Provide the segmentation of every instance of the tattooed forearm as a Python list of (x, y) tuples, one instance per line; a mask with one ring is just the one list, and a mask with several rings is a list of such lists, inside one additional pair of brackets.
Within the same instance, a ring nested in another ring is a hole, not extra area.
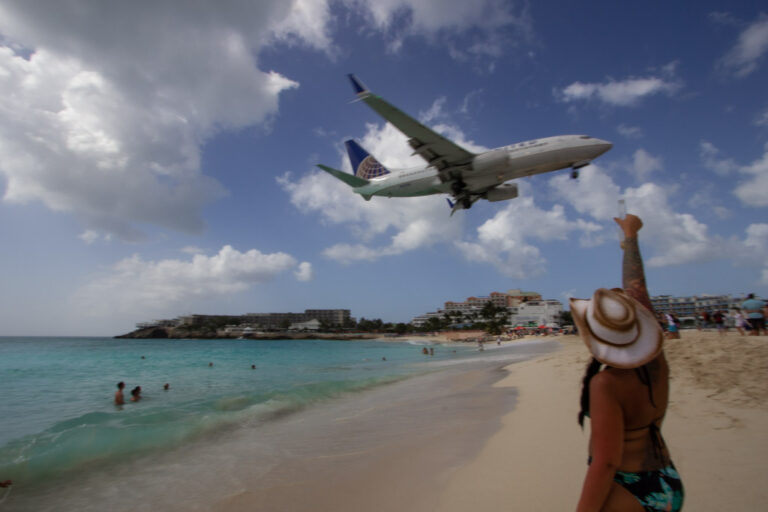
[(648, 294), (645, 277), (643, 264), (637, 237), (626, 237), (622, 245), (624, 250), (622, 274), (623, 274), (623, 287), (627, 293), (638, 301), (651, 311), (653, 311), (653, 307)]

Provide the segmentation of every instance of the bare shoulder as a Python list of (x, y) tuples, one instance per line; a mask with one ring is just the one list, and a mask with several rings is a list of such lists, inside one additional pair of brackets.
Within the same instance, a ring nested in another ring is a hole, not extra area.
[(618, 391), (625, 388), (629, 385), (633, 383), (634, 375), (634, 370), (630, 370), (615, 368), (609, 368), (597, 374), (592, 380), (590, 384), (590, 391), (608, 393), (612, 395), (616, 395)]
[(601, 392), (611, 394), (617, 389), (617, 386), (621, 386), (625, 379), (625, 370), (611, 368), (602, 371), (593, 377), (590, 383), (590, 392)]

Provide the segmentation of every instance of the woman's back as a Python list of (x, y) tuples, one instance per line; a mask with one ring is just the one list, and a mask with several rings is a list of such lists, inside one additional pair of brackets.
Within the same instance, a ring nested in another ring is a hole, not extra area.
[(656, 470), (669, 465), (670, 456), (662, 439), (660, 429), (668, 405), (669, 387), (669, 369), (663, 353), (655, 359), (642, 367), (634, 369), (622, 369), (610, 368), (604, 371), (605, 377), (611, 379), (616, 398), (621, 407), (624, 426), (624, 443), (619, 470), (635, 472)]

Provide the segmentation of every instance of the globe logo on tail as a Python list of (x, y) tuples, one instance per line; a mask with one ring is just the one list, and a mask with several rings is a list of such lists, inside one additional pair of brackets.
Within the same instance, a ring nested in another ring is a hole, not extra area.
[(389, 170), (385, 169), (373, 156), (369, 155), (362, 160), (357, 170), (356, 175), (364, 179), (370, 179), (389, 174)]

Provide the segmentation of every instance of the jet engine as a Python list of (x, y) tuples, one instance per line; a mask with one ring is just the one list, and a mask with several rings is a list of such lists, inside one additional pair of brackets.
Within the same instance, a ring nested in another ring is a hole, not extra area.
[(490, 190), (485, 194), (485, 198), (490, 202), (494, 202), (512, 199), (518, 196), (518, 188), (517, 184), (511, 183), (505, 183)]

